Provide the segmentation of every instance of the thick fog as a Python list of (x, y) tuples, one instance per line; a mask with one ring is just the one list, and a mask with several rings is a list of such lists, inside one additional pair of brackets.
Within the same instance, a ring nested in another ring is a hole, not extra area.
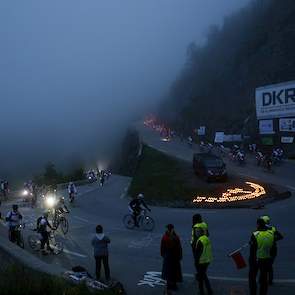
[(36, 173), (49, 159), (59, 166), (67, 167), (69, 163), (78, 159), (88, 162), (98, 158), (100, 151), (116, 145), (116, 140), (131, 121), (138, 118), (164, 95), (179, 72), (185, 60), (187, 45), (193, 41), (200, 43), (204, 42), (208, 27), (212, 24), (221, 24), (224, 16), (245, 5), (248, 0), (52, 0), (48, 1), (32, 0), (6, 0), (0, 2), (0, 93), (1, 113), (0, 178), (15, 174)]

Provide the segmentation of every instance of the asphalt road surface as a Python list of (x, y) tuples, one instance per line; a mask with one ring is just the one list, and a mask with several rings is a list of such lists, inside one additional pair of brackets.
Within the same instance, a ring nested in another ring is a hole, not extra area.
[[(111, 275), (122, 282), (130, 295), (144, 294), (142, 295), (162, 294), (164, 284), (159, 275), (162, 263), (159, 251), (161, 237), (164, 232), (166, 224), (173, 223), (177, 232), (181, 238), (184, 256), (182, 262), (184, 281), (178, 294), (193, 294), (197, 292), (193, 277), (194, 269), (190, 245), (191, 218), (193, 214), (199, 212), (208, 223), (213, 247), (214, 261), (208, 270), (217, 294), (245, 294), (247, 274), (247, 269), (237, 271), (231, 259), (227, 257), (228, 253), (248, 242), (251, 233), (255, 228), (256, 218), (264, 214), (270, 215), (273, 223), (284, 234), (285, 239), (279, 242), (279, 253), (275, 266), (275, 277), (277, 281), (269, 294), (295, 294), (295, 275), (294, 271), (295, 253), (295, 236), (294, 231), (295, 217), (293, 213), (295, 209), (295, 201), (293, 196), (289, 199), (267, 205), (264, 209), (259, 210), (247, 209), (195, 209), (180, 209), (160, 207), (152, 207), (151, 216), (156, 220), (156, 227), (151, 233), (140, 230), (126, 230), (122, 223), (123, 216), (127, 213), (128, 199), (124, 196), (130, 182), (129, 178), (113, 175), (102, 189), (96, 184), (79, 187), (79, 193), (74, 207), (70, 207), (71, 212), (68, 216), (70, 227), (69, 233), (64, 237), (60, 235), (65, 245), (65, 252), (59, 255), (42, 257), (39, 253), (33, 253), (47, 262), (60, 265), (67, 269), (79, 264), (87, 268), (94, 275), (94, 261), (90, 242), (97, 224), (103, 224), (106, 234), (111, 238), (110, 251), (110, 257)], [(271, 179), (273, 183), (290, 187), (294, 185), (295, 166), (291, 164), (284, 164), (280, 169), (280, 173), (269, 175), (249, 165), (245, 167), (229, 167), (231, 173), (248, 175), (264, 181)], [(191, 160), (193, 151), (183, 143), (177, 141), (166, 143), (161, 141), (158, 134), (153, 131), (141, 128), (143, 140), (152, 146), (183, 159)], [(24, 235), (30, 234), (29, 228), (34, 226), (37, 216), (41, 213), (41, 209), (33, 209), (23, 206), (21, 210), (28, 225)], [(12, 203), (17, 201), (14, 200), (3, 204), (1, 210), (2, 214), (7, 212)], [(0, 234), (6, 235), (6, 229), (0, 226)], [(243, 255), (248, 256), (248, 249), (244, 250)], [(66, 195), (65, 191), (59, 193)]]

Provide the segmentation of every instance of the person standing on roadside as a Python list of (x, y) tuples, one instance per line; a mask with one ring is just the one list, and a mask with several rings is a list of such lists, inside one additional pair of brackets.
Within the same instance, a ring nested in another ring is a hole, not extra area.
[(274, 235), (273, 231), (266, 226), (265, 222), (261, 217), (257, 221), (257, 230), (252, 233), (250, 241), (249, 272), (249, 283), (250, 295), (257, 295), (257, 286), (256, 279), (258, 271), (260, 272), (260, 279), (259, 277), (260, 286), (259, 295), (266, 295), (268, 288), (268, 274), (270, 273), (272, 261), (272, 253), (274, 245)]
[(182, 249), (180, 240), (178, 236), (175, 232), (174, 227), (171, 223), (166, 226), (166, 231), (162, 238), (161, 243), (161, 255), (163, 258), (162, 279), (167, 280), (167, 293), (170, 294), (170, 292), (178, 289), (177, 284), (178, 282), (182, 282), (182, 274), (180, 261), (182, 260)]
[(202, 220), (202, 216), (199, 214), (195, 214), (194, 216), (193, 214), (192, 225), (192, 230), (191, 245), (193, 253), (194, 256), (195, 252), (196, 243), (201, 234), (205, 233), (205, 235), (209, 236), (208, 226), (207, 223)]
[(283, 239), (283, 235), (277, 230), (277, 228), (270, 224), (270, 217), (266, 215), (263, 216), (259, 218), (263, 219), (267, 227), (273, 232), (274, 236), (274, 243), (273, 247), (271, 251), (271, 264), (268, 279), (269, 284), (272, 285), (273, 283), (273, 266), (275, 259), (277, 255), (277, 244), (276, 242)]
[(103, 264), (105, 273), (105, 277), (106, 281), (110, 281), (110, 274), (108, 248), (108, 244), (110, 243), (110, 239), (103, 233), (103, 228), (101, 225), (97, 225), (96, 228), (96, 233), (91, 242), (92, 245), (94, 249), (94, 255), (96, 263), (96, 278), (99, 282), (100, 278), (101, 272), (101, 264)]
[(204, 283), (207, 290), (207, 294), (209, 295), (213, 294), (213, 293), (207, 274), (207, 270), (211, 262), (213, 257), (212, 254), (212, 250), (211, 243), (207, 235), (207, 234), (206, 230), (200, 228), (199, 232), (200, 236), (198, 238), (196, 242), (194, 251), (195, 251), (194, 257), (195, 259), (195, 265), (197, 272), (196, 277), (198, 281), (199, 285), (199, 293), (200, 295), (204, 295), (205, 294), (204, 289)]

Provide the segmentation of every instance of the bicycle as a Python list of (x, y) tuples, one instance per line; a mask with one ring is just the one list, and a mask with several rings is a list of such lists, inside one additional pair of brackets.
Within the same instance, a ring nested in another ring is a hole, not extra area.
[(58, 210), (55, 210), (53, 217), (53, 221), (52, 223), (54, 228), (57, 229), (58, 229), (60, 225), (61, 230), (65, 236), (66, 233), (67, 234), (69, 228), (69, 224), (67, 219), (66, 218), (63, 213), (65, 213)]
[[(25, 245), (24, 241), (23, 234), (22, 232), (25, 227), (25, 223), (24, 223), (17, 225), (14, 230), (15, 232), (15, 241), (13, 241), (15, 243), (20, 247), (21, 247), (23, 250)], [(11, 242), (12, 240), (11, 236), (10, 237)], [(11, 235), (11, 231), (10, 234)]]
[[(57, 255), (63, 252), (64, 246), (62, 242), (60, 241), (56, 241), (54, 231), (53, 229), (49, 234), (49, 244), (50, 246), (53, 250), (53, 254)], [(42, 237), (41, 234), (37, 234), (37, 232), (36, 234), (28, 236), (28, 243), (32, 250), (35, 250), (40, 251), (41, 249), (41, 241)], [(32, 230), (32, 231), (36, 232), (37, 230), (36, 229)]]
[[(138, 217), (138, 223), (139, 227), (143, 227), (142, 228), (147, 231), (151, 231), (154, 229), (155, 223), (152, 217), (148, 216), (146, 213), (147, 210), (143, 209)], [(124, 224), (127, 229), (133, 229), (135, 226), (135, 222), (134, 218), (132, 214), (128, 214), (124, 216), (123, 221)]]

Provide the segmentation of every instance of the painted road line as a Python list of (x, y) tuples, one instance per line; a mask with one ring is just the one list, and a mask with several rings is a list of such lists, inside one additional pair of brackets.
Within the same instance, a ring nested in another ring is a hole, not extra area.
[(129, 189), (129, 185), (131, 184), (129, 184), (124, 188), (124, 192), (120, 195), (120, 199), (122, 199), (126, 197), (128, 189)]
[(75, 252), (65, 249), (63, 249), (63, 251), (64, 253), (79, 257), (83, 258), (87, 258), (89, 256)]
[(294, 191), (295, 191), (295, 187), (293, 186), (287, 185), (286, 187), (291, 190)]
[[(144, 274), (144, 275), (143, 279), (138, 282), (136, 286), (148, 286), (152, 288), (156, 287), (157, 286), (162, 286), (166, 285), (166, 281), (161, 278), (161, 272), (153, 271), (149, 271)], [(243, 282), (248, 282), (248, 279), (246, 278), (225, 277), (211, 276), (209, 276), (209, 279), (214, 280), (222, 281)], [(291, 284), (295, 283), (295, 279), (278, 279), (273, 281), (276, 283), (291, 283)], [(191, 274), (183, 274), (183, 277), (190, 278), (195, 278), (195, 275)]]
[(74, 216), (72, 217), (78, 220), (82, 221), (86, 223), (89, 223), (89, 220), (76, 216)]
[(257, 179), (257, 180), (260, 178), (252, 175), (250, 175), (243, 173), (236, 173), (239, 175), (244, 177), (248, 177), (253, 179)]
[(95, 187), (95, 188), (90, 189), (80, 193), (78, 193), (78, 196), (82, 196), (89, 193), (99, 189), (99, 187)]

